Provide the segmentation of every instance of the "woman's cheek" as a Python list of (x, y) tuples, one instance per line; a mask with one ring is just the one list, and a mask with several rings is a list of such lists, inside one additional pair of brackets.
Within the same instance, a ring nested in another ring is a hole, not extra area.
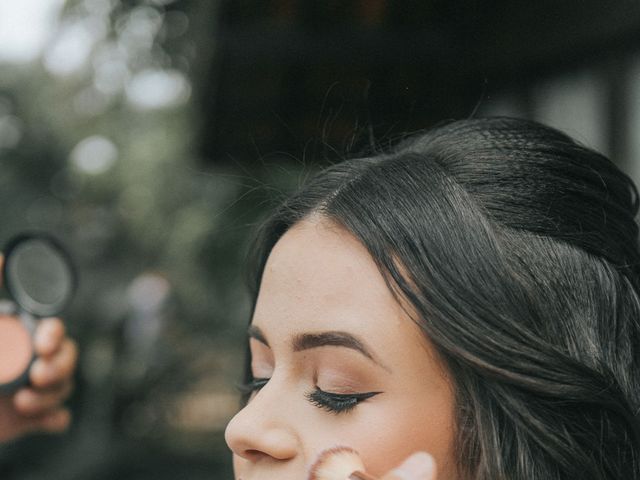
[(436, 401), (424, 406), (424, 399), (421, 405), (410, 402), (402, 401), (397, 404), (381, 402), (376, 412), (372, 407), (370, 421), (361, 428), (361, 437), (353, 440), (352, 447), (359, 451), (367, 470), (375, 476), (381, 476), (398, 465), (411, 454), (417, 451), (426, 451), (433, 455), (439, 469), (438, 479), (454, 478), (453, 457), (454, 427), (450, 411), (450, 405)]
[[(361, 416), (357, 427), (348, 434), (348, 445), (359, 452), (365, 466), (370, 473), (377, 476), (381, 476), (397, 465), (407, 456), (405, 452), (415, 446), (413, 439), (409, 442), (407, 437), (402, 415), (397, 415), (384, 400), (381, 398), (377, 405), (372, 404), (366, 408), (361, 408)], [(365, 407), (364, 403), (361, 407)]]
[(307, 430), (301, 433), (304, 438), (309, 462), (313, 462), (323, 450), (337, 446), (349, 446), (359, 452), (368, 470), (377, 475), (381, 475), (400, 463), (407, 455), (401, 456), (407, 445), (402, 426), (394, 425), (396, 419), (384, 408), (384, 404), (376, 405), (372, 402), (365, 401), (349, 412), (338, 414), (334, 414), (319, 410), (319, 415), (313, 414), (314, 421), (307, 424)]

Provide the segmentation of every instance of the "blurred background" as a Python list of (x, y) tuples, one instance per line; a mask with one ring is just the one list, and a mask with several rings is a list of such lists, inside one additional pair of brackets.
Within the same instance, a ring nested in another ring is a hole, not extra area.
[(82, 349), (75, 394), (70, 402), (76, 418), (72, 429), (63, 436), (34, 436), (0, 448), (0, 476), (4, 479), (231, 479), (230, 456), (223, 442), (223, 427), (239, 405), (234, 384), (239, 380), (249, 300), (244, 285), (244, 260), (253, 230), (271, 206), (321, 166), (391, 144), (405, 133), (422, 129), (444, 120), (486, 115), (512, 115), (536, 119), (561, 128), (584, 143), (611, 156), (632, 177), (640, 181), (640, 7), (637, 1), (567, 0), (433, 0), (411, 1), (367, 0), (0, 0), (0, 243), (22, 230), (45, 230), (60, 238), (70, 249), (81, 274), (80, 290), (64, 319)]

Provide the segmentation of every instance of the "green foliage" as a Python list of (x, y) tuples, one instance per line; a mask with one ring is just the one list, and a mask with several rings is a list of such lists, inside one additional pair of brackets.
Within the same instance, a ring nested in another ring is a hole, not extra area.
[[(233, 384), (239, 376), (244, 332), (249, 308), (243, 280), (243, 264), (251, 232), (275, 196), (274, 190), (290, 191), (301, 166), (247, 172), (242, 165), (206, 168), (194, 149), (202, 130), (191, 92), (197, 82), (187, 53), (197, 40), (188, 26), (192, 12), (180, 10), (181, 4), (164, 7), (162, 2), (131, 3), (106, 0), (68, 1), (50, 41), (36, 61), (3, 65), (0, 80), (0, 221), (0, 241), (22, 230), (48, 230), (68, 245), (79, 268), (81, 286), (71, 309), (64, 314), (71, 333), (80, 344), (82, 354), (74, 406), (78, 426), (60, 442), (48, 439), (30, 439), (13, 447), (6, 461), (19, 478), (102, 478), (148, 478), (124, 473), (132, 457), (124, 453), (132, 441), (149, 462), (163, 462), (147, 452), (192, 459), (184, 468), (186, 472), (207, 465), (229, 473), (228, 453), (222, 446), (222, 426), (234, 407), (222, 400), (234, 397)], [(182, 410), (200, 397), (222, 398), (218, 415), (195, 432)], [(22, 467), (36, 453), (45, 456), (39, 466)], [(74, 50), (74, 41), (89, 42), (84, 57)], [(168, 286), (169, 292), (165, 298), (160, 290)], [(85, 452), (79, 461), (78, 448)]]

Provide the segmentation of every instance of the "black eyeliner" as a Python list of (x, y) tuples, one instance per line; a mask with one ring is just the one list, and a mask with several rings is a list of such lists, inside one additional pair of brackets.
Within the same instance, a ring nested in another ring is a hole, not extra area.
[(347, 412), (356, 407), (359, 403), (383, 392), (375, 392), (344, 394), (338, 394), (324, 391), (317, 387), (316, 389), (306, 394), (306, 397), (312, 404), (329, 412), (337, 414)]

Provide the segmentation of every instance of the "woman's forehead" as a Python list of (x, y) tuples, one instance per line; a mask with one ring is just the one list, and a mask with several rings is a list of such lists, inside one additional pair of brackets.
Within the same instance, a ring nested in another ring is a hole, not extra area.
[(292, 337), (303, 333), (323, 331), (345, 331), (367, 339), (374, 348), (388, 352), (401, 351), (409, 347), (424, 351), (427, 342), (419, 328), (394, 296), (366, 248), (351, 234), (341, 227), (331, 223), (315, 222), (301, 222), (286, 233), (274, 248), (265, 268), (252, 323), (268, 336), (288, 343)]
[(397, 309), (397, 304), (376, 264), (365, 247), (351, 234), (344, 229), (334, 224), (322, 221), (317, 222), (303, 221), (291, 228), (277, 243), (269, 257), (264, 270), (258, 299), (258, 303), (267, 300), (289, 307), (297, 306), (320, 311), (336, 312), (347, 310), (381, 308), (386, 312)]

